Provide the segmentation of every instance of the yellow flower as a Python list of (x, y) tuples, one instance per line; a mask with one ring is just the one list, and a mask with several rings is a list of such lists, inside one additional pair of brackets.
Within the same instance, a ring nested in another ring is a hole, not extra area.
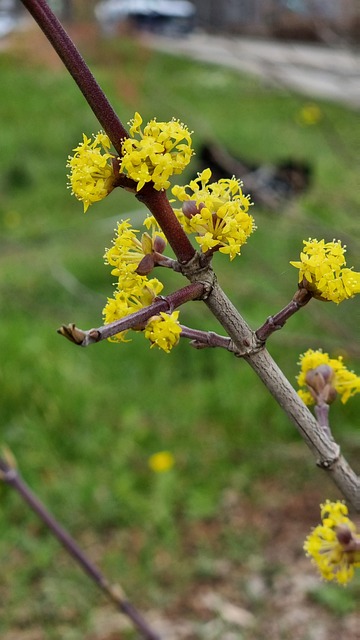
[(360, 377), (345, 367), (342, 356), (336, 358), (332, 358), (326, 353), (324, 353), (320, 350), (315, 351), (310, 349), (300, 356), (301, 371), (297, 378), (298, 385), (306, 389), (299, 389), (299, 394), (303, 401), (308, 405), (314, 404), (314, 396), (310, 393), (306, 378), (309, 372), (314, 371), (319, 367), (325, 365), (331, 368), (333, 372), (333, 377), (331, 381), (331, 385), (341, 397), (341, 402), (346, 403), (349, 398), (360, 392)]
[(334, 580), (343, 585), (347, 584), (352, 578), (354, 574), (354, 568), (360, 567), (360, 537), (353, 522), (348, 517), (348, 509), (342, 501), (332, 502), (328, 500), (321, 507), (321, 514), (322, 524), (315, 527), (306, 539), (304, 545), (304, 549), (307, 555), (312, 558), (312, 562), (317, 565), (322, 577), (327, 580)]
[[(150, 305), (163, 289), (162, 283), (158, 280), (154, 278), (149, 280), (146, 276), (140, 276), (131, 272), (127, 275), (123, 275), (121, 279), (122, 288), (116, 291), (113, 298), (108, 298), (107, 303), (103, 311), (104, 323), (109, 324), (125, 317)], [(114, 342), (124, 342), (127, 334), (129, 330), (125, 330), (108, 339)], [(134, 328), (133, 330), (140, 330), (144, 327), (138, 329)]]
[(83, 133), (83, 142), (78, 145), (74, 150), (74, 156), (69, 155), (67, 165), (70, 169), (69, 180), (69, 186), (72, 190), (72, 194), (79, 200), (83, 202), (85, 212), (92, 203), (99, 201), (106, 197), (113, 190), (114, 174), (112, 160), (114, 156), (108, 152), (110, 145), (110, 141), (107, 135), (100, 131), (98, 134), (93, 136), (93, 141)]
[(157, 252), (162, 253), (166, 245), (166, 239), (163, 233), (159, 231), (153, 231), (151, 236), (145, 232), (141, 237), (140, 241), (137, 236), (139, 230), (133, 229), (128, 219), (119, 223), (117, 228), (116, 235), (111, 248), (106, 250), (105, 257), (105, 262), (114, 267), (111, 273), (120, 277), (125, 273), (136, 272), (146, 256), (150, 259), (149, 268), (149, 272), (154, 265), (154, 261), (151, 261), (151, 257)]
[(179, 341), (181, 332), (181, 328), (178, 321), (179, 311), (174, 311), (171, 315), (161, 311), (158, 316), (154, 316), (150, 319), (145, 328), (145, 337), (151, 341), (151, 348), (156, 346), (162, 349), (167, 353), (169, 353), (173, 347), (177, 345)]
[(342, 245), (340, 241), (334, 241), (326, 243), (324, 240), (309, 239), (309, 241), (304, 241), (304, 249), (300, 256), (300, 261), (291, 261), (290, 264), (299, 269), (299, 285), (307, 289), (317, 299), (328, 301), (332, 301), (338, 304), (344, 300), (353, 297), (356, 293), (360, 293), (360, 273), (356, 272), (349, 268), (345, 268), (346, 264), (344, 254), (346, 250)]
[(147, 183), (152, 181), (156, 190), (167, 189), (170, 185), (169, 178), (175, 174), (180, 174), (188, 164), (193, 154), (191, 134), (185, 125), (174, 119), (168, 122), (158, 122), (154, 118), (141, 130), (142, 117), (136, 112), (130, 130), (131, 137), (124, 140), (122, 147), (123, 156), (120, 167), (120, 172), (124, 173), (137, 182), (137, 192)]
[(154, 454), (149, 458), (148, 463), (151, 470), (156, 473), (163, 473), (168, 471), (174, 466), (175, 462), (174, 456), (168, 451), (161, 451)]
[(173, 195), (184, 204), (182, 210), (174, 210), (186, 233), (194, 233), (198, 234), (195, 238), (203, 253), (213, 250), (218, 250), (223, 253), (229, 254), (230, 260), (240, 253), (241, 246), (246, 243), (249, 236), (255, 229), (254, 220), (247, 212), (251, 203), (248, 195), (244, 196), (241, 188), (242, 183), (234, 177), (230, 179), (222, 179), (217, 182), (208, 184), (211, 177), (211, 169), (206, 169), (185, 187), (174, 186), (172, 190)]
[(308, 103), (302, 107), (298, 114), (298, 119), (301, 124), (308, 125), (315, 125), (321, 120), (322, 116), (322, 112), (318, 105), (312, 103)]

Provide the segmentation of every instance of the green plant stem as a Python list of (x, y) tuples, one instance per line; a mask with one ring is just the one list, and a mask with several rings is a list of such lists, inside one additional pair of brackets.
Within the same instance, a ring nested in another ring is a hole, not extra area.
[(111, 585), (97, 567), (92, 562), (79, 546), (69, 533), (65, 530), (31, 490), (21, 477), (18, 471), (4, 458), (0, 456), (0, 479), (17, 491), (23, 500), (36, 514), (63, 546), (67, 552), (71, 555), (83, 570), (92, 580), (117, 606), (123, 613), (129, 617), (134, 625), (141, 633), (146, 640), (160, 640), (158, 634), (151, 630), (147, 623), (142, 616), (132, 604), (128, 601), (119, 585)]

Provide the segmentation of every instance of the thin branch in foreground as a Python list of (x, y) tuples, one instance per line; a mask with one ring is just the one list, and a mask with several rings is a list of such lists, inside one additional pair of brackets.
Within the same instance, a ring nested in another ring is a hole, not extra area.
[(21, 477), (13, 462), (12, 457), (6, 454), (0, 458), (0, 480), (14, 488), (26, 504), (32, 509), (51, 532), (63, 546), (69, 555), (71, 555), (82, 569), (103, 592), (112, 600), (120, 611), (130, 618), (133, 624), (139, 631), (145, 640), (160, 640), (160, 636), (150, 628), (145, 620), (137, 610), (127, 599), (120, 585), (111, 585), (96, 566), (82, 550), (71, 536), (59, 523), (32, 491)]
[(123, 331), (136, 327), (143, 327), (152, 316), (157, 315), (161, 312), (171, 311), (185, 303), (192, 300), (202, 299), (206, 291), (206, 287), (204, 283), (199, 282), (188, 285), (166, 297), (159, 297), (150, 305), (134, 313), (106, 325), (88, 330), (84, 330), (80, 329), (73, 324), (64, 325), (58, 329), (58, 333), (72, 342), (80, 346), (85, 347), (111, 337)]

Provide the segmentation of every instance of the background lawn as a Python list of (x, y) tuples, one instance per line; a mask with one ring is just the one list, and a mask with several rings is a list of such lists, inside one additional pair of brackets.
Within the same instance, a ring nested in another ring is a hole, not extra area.
[[(8, 51), (0, 54), (1, 101), (0, 208), (0, 325), (1, 441), (11, 448), (27, 481), (114, 581), (120, 581), (131, 598), (155, 619), (158, 611), (174, 622), (184, 617), (199, 623), (192, 635), (175, 637), (225, 638), (226, 618), (206, 636), (207, 625), (218, 615), (200, 594), (213, 589), (250, 614), (238, 638), (284, 638), (311, 637), (294, 634), (296, 618), (286, 621), (281, 593), (292, 592), (294, 612), (300, 601), (311, 626), (315, 620), (336, 633), (345, 629), (348, 640), (356, 639), (356, 601), (360, 594), (359, 580), (345, 591), (321, 584), (302, 552), (303, 537), (318, 518), (318, 502), (339, 494), (317, 467), (295, 430), (246, 364), (218, 350), (195, 351), (183, 340), (170, 356), (153, 349), (138, 333), (128, 345), (101, 344), (79, 350), (56, 334), (57, 327), (70, 321), (85, 329), (101, 324), (101, 311), (112, 290), (112, 277), (102, 258), (118, 219), (129, 217), (139, 226), (145, 214), (131, 195), (117, 190), (83, 216), (82, 207), (66, 189), (66, 157), (83, 136), (99, 128), (78, 90), (35, 29), (14, 38)], [(85, 57), (125, 123), (138, 109), (145, 119), (156, 115), (159, 120), (176, 116), (193, 128), (196, 148), (205, 140), (216, 140), (250, 163), (269, 163), (290, 157), (311, 162), (313, 178), (309, 191), (276, 213), (252, 207), (258, 229), (233, 264), (219, 254), (214, 261), (222, 285), (253, 328), (284, 306), (297, 288), (297, 271), (290, 266), (308, 237), (340, 238), (348, 247), (348, 263), (360, 271), (359, 254), (358, 113), (330, 103), (318, 102), (323, 117), (311, 127), (299, 123), (299, 112), (308, 100), (283, 90), (274, 91), (259, 80), (212, 66), (153, 52), (135, 40), (119, 39), (99, 43), (92, 30), (75, 33)], [(111, 630), (100, 622), (111, 610), (42, 526), (9, 489), (0, 484), (0, 636), (6, 639), (112, 640), (120, 623), (118, 615)], [(359, 299), (338, 306), (313, 301), (270, 341), (269, 350), (294, 384), (299, 354), (311, 347), (345, 355), (347, 365), (360, 372)], [(359, 421), (360, 397), (343, 406), (335, 404), (331, 411), (334, 434), (351, 463), (357, 461), (360, 450)], [(183, 322), (197, 328), (219, 329), (203, 305), (194, 302), (182, 311)], [(148, 468), (148, 457), (165, 448), (175, 456), (175, 467), (167, 475), (157, 476)], [(184, 284), (179, 275), (161, 272), (168, 292)], [(298, 575), (307, 577), (301, 588), (293, 590)], [(184, 180), (197, 172), (196, 157)]]

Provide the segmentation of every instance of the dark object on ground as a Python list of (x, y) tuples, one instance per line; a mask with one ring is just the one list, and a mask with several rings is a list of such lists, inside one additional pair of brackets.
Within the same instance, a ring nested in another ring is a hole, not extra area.
[(216, 181), (222, 178), (230, 178), (234, 175), (244, 181), (245, 193), (250, 193), (253, 201), (257, 204), (271, 210), (277, 210), (287, 201), (299, 195), (309, 188), (312, 174), (311, 166), (307, 162), (290, 159), (285, 159), (276, 164), (252, 165), (232, 156), (224, 147), (214, 143), (207, 143), (202, 146), (197, 155), (200, 164), (199, 171), (209, 167), (212, 172), (212, 180)]

